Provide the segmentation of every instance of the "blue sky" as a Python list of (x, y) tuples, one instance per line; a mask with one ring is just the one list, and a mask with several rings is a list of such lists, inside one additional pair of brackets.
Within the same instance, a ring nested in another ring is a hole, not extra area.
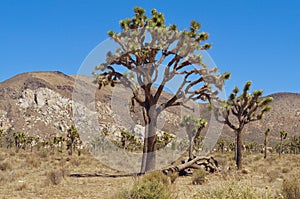
[(107, 38), (106, 32), (111, 29), (119, 32), (119, 20), (133, 15), (132, 10), (134, 6), (143, 6), (149, 15), (152, 7), (165, 14), (167, 24), (177, 23), (180, 29), (187, 28), (192, 19), (201, 22), (203, 31), (209, 32), (210, 36), (209, 40), (213, 45), (209, 53), (222, 72), (228, 71), (232, 72), (232, 77), (226, 84), (226, 89), (228, 93), (235, 85), (242, 87), (247, 80), (253, 80), (253, 89), (264, 89), (266, 95), (278, 92), (295, 92), (300, 93), (300, 11), (300, 3), (295, 0), (282, 1), (272, 0), (236, 0), (232, 1), (216, 0), (209, 1), (195, 0), (175, 1), (168, 0), (160, 1), (156, 0), (150, 1), (133, 0), (127, 1), (103, 1), (54, 0), (50, 1), (32, 0), (0, 0), (0, 82), (22, 72), (35, 71), (61, 71), (67, 74), (76, 74), (82, 62), (92, 49)]

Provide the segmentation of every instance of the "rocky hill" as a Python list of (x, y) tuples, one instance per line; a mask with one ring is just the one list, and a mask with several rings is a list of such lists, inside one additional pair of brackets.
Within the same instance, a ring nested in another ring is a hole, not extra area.
[[(111, 100), (121, 100), (125, 98), (121, 92), (118, 96), (114, 96), (111, 87), (106, 87), (100, 91), (97, 88), (92, 82), (92, 78), (88, 77), (82, 77), (68, 76), (60, 72), (33, 72), (18, 75), (1, 83), (0, 84), (0, 128), (5, 130), (14, 131), (22, 131), (34, 135), (38, 135), (42, 137), (50, 137), (59, 134), (65, 134), (68, 127), (73, 123), (80, 125), (82, 129), (88, 129), (93, 126), (93, 122), (98, 123), (94, 130), (98, 131), (104, 128), (115, 134), (119, 134), (121, 129), (137, 129), (142, 130), (143, 121), (141, 112), (137, 109), (135, 114), (131, 114), (130, 119), (139, 125), (132, 126), (129, 121), (128, 125), (124, 122), (118, 122), (118, 115), (114, 113)], [(266, 117), (263, 121), (257, 122), (250, 125), (246, 128), (245, 136), (248, 141), (255, 141), (262, 142), (263, 132), (267, 127), (271, 127), (271, 138), (273, 142), (277, 142), (279, 131), (284, 130), (288, 131), (291, 135), (300, 134), (300, 94), (286, 93), (278, 93), (270, 96), (274, 97), (273, 110)], [(164, 120), (163, 131), (175, 133), (180, 121), (179, 110), (174, 108), (162, 113), (161, 120)], [(224, 128), (221, 136), (225, 139), (232, 139), (233, 134), (228, 128)], [(204, 105), (200, 105), (202, 112), (202, 117), (209, 118), (210, 115)], [(163, 99), (167, 97), (169, 94), (165, 93)], [(76, 113), (72, 111), (76, 105)], [(118, 110), (118, 114), (122, 114), (122, 110)], [(73, 88), (76, 84), (76, 89)]]

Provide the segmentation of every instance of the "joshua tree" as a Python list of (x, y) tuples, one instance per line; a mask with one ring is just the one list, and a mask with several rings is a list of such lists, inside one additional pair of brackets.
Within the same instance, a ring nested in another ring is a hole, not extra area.
[(180, 124), (181, 127), (185, 127), (186, 133), (188, 134), (189, 144), (189, 160), (192, 160), (194, 157), (192, 153), (193, 152), (194, 144), (194, 138), (199, 137), (202, 130), (204, 128), (207, 126), (207, 121), (204, 119), (200, 118), (196, 118), (195, 116), (189, 114), (184, 116)]
[[(145, 135), (143, 149), (143, 155), (141, 169), (142, 173), (155, 169), (156, 162), (157, 138), (156, 130), (157, 124), (157, 119), (161, 112), (169, 107), (182, 106), (189, 108), (186, 104), (187, 101), (192, 100), (210, 101), (217, 96), (217, 91), (211, 85), (218, 89), (222, 89), (225, 79), (229, 79), (229, 72), (219, 76), (217, 68), (208, 69), (202, 61), (199, 51), (209, 49), (211, 45), (203, 42), (208, 39), (208, 34), (204, 32), (199, 33), (200, 23), (192, 21), (189, 30), (179, 31), (175, 24), (169, 26), (166, 25), (164, 15), (153, 9), (151, 18), (146, 17), (144, 8), (134, 7), (134, 17), (125, 19), (120, 22), (121, 30), (120, 34), (109, 30), (108, 34), (120, 47), (114, 52), (107, 52), (106, 62), (97, 67), (96, 70), (101, 70), (101, 73), (94, 72), (95, 77), (100, 90), (102, 86), (120, 84), (131, 90), (132, 96), (131, 105), (133, 110), (136, 103), (142, 107), (145, 127)], [(166, 99), (161, 99), (162, 92), (165, 90), (166, 86), (172, 79), (176, 79), (178, 88), (170, 98)], [(129, 78), (127, 74), (133, 74)], [(154, 85), (158, 85), (155, 89)]]
[(27, 143), (30, 147), (30, 151), (32, 152), (34, 143), (35, 143), (35, 137), (33, 136), (28, 136), (26, 140), (26, 145)]
[(63, 143), (65, 140), (66, 139), (62, 136), (55, 136), (53, 139), (53, 143), (58, 147), (60, 152), (62, 152), (63, 144)]
[(280, 145), (279, 156), (280, 158), (283, 151), (283, 139), (284, 141), (287, 137), (288, 133), (287, 131), (282, 131), (284, 130), (280, 131)]
[(291, 142), (291, 146), (292, 150), (294, 153), (295, 154), (299, 153), (300, 151), (300, 134), (299, 136), (295, 135), (290, 138)]
[(157, 149), (159, 149), (163, 148), (171, 142), (174, 137), (173, 135), (165, 132), (163, 132), (162, 135), (157, 138)]
[(265, 132), (264, 136), (265, 134), (264, 141), (264, 159), (268, 158), (267, 157), (267, 149), (268, 141), (268, 137), (270, 130), (270, 128), (268, 128)]
[(227, 125), (232, 129), (233, 129), (236, 135), (236, 162), (238, 169), (242, 169), (242, 136), (243, 130), (246, 124), (262, 119), (265, 113), (271, 110), (271, 108), (268, 104), (272, 102), (273, 98), (269, 97), (262, 98), (263, 90), (257, 90), (252, 93), (248, 93), (251, 85), (250, 81), (245, 84), (242, 94), (238, 97), (239, 90), (236, 86), (233, 91), (230, 95), (228, 101), (220, 101), (218, 106), (215, 107), (215, 111), (216, 117), (219, 121)]
[(224, 153), (225, 141), (221, 139), (222, 140), (219, 140), (217, 144), (218, 144), (218, 146), (222, 153)]
[(80, 137), (78, 131), (74, 125), (70, 125), (72, 126), (66, 131), (68, 131), (67, 138), (67, 150), (69, 151), (69, 155), (72, 155), (73, 154), (73, 150), (75, 150), (81, 142)]
[(126, 150), (133, 151), (139, 149), (141, 145), (137, 138), (135, 137), (133, 133), (125, 130), (122, 130), (121, 133), (121, 144), (123, 149)]
[(17, 153), (21, 147), (25, 147), (26, 141), (26, 135), (22, 132), (16, 132), (13, 134), (16, 150)]

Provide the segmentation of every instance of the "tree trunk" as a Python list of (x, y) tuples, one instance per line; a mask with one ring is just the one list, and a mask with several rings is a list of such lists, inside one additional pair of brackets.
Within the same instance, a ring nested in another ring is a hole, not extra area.
[(157, 139), (156, 135), (157, 115), (156, 110), (153, 110), (149, 108), (150, 109), (146, 109), (146, 114), (144, 114), (145, 126), (145, 133), (143, 149), (142, 161), (141, 165), (141, 169), (140, 173), (144, 173), (155, 169), (156, 163), (156, 152), (157, 148), (156, 143)]
[(283, 146), (283, 137), (281, 136), (280, 146), (279, 153), (279, 157), (280, 159), (282, 152), (283, 148), (282, 144)]
[(268, 158), (267, 157), (267, 135), (265, 135), (264, 144), (264, 159)]
[(147, 144), (147, 156), (145, 168), (145, 172), (147, 172), (155, 169), (156, 165), (156, 153), (157, 147), (156, 143), (157, 139), (156, 132), (156, 126), (157, 120), (156, 118), (152, 118), (150, 123), (148, 127), (148, 142), (144, 144)]
[(193, 158), (193, 137), (191, 136), (189, 136), (189, 144), (190, 142), (189, 147), (189, 160), (192, 160)]
[(236, 148), (237, 146), (236, 153), (236, 163), (238, 170), (242, 169), (242, 130), (240, 129), (235, 133), (237, 133), (236, 137), (237, 135), (236, 143), (237, 141)]

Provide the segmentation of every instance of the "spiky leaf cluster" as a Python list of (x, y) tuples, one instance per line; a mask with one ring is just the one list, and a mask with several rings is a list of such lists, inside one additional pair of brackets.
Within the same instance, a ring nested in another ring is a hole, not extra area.
[(191, 138), (195, 136), (196, 136), (197, 132), (199, 132), (204, 128), (206, 127), (208, 123), (207, 122), (205, 119), (201, 118), (197, 118), (193, 115), (189, 114), (183, 117), (181, 123), (179, 124), (181, 127), (185, 127), (187, 131), (188, 136)]
[[(170, 106), (175, 106), (182, 105), (189, 100), (210, 100), (217, 97), (218, 92), (212, 88), (222, 89), (225, 80), (230, 77), (230, 73), (226, 73), (222, 75), (218, 74), (218, 69), (208, 69), (203, 62), (199, 50), (206, 50), (210, 48), (210, 44), (205, 43), (209, 36), (207, 32), (200, 32), (201, 24), (195, 21), (191, 22), (189, 30), (180, 31), (175, 24), (171, 25), (167, 25), (163, 14), (153, 9), (150, 17), (147, 17), (143, 8), (136, 7), (134, 10), (134, 16), (120, 21), (121, 32), (108, 31), (108, 34), (120, 47), (113, 52), (108, 52), (106, 58), (106, 62), (94, 68), (101, 73), (93, 72), (100, 89), (103, 86), (121, 84), (131, 89), (133, 93), (133, 99), (145, 108), (146, 100), (150, 101), (152, 105), (157, 104), (160, 96), (165, 87), (166, 83), (175, 77), (182, 76), (182, 82), (178, 82), (178, 89), (174, 96), (166, 102), (157, 107), (158, 113)], [(158, 67), (167, 62), (164, 70), (163, 78), (159, 84), (159, 88), (154, 92), (151, 90), (153, 83), (158, 80), (159, 72)], [(123, 74), (124, 70), (133, 72), (135, 79), (131, 78)], [(139, 97), (141, 92), (148, 97), (144, 98)], [(201, 70), (193, 67), (195, 65), (201, 66)]]

